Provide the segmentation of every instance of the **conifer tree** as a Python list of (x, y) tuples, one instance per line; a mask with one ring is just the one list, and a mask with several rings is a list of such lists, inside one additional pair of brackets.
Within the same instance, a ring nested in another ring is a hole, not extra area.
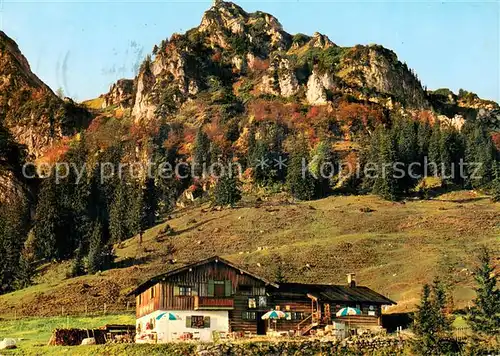
[(492, 201), (495, 202), (500, 202), (500, 164), (498, 161), (494, 161), (492, 170), (494, 175), (494, 178), (492, 182)]
[(257, 142), (250, 161), (250, 165), (253, 169), (253, 177), (256, 183), (268, 185), (275, 181), (277, 176), (276, 172), (273, 168), (272, 154), (269, 149), (268, 145), (264, 141), (260, 140)]
[(437, 121), (432, 128), (432, 133), (430, 137), (428, 152), (428, 162), (430, 165), (429, 169), (429, 173), (437, 176), (441, 176), (441, 134), (441, 130), (440, 126)]
[(252, 161), (255, 159), (254, 153), (256, 148), (256, 128), (254, 124), (251, 124), (248, 132), (247, 145), (247, 167), (253, 167), (254, 163), (256, 163)]
[(33, 266), (32, 267), (33, 261), (24, 251), (21, 251), (19, 258), (19, 261), (17, 265), (16, 277), (15, 279), (14, 286), (16, 290), (25, 288), (31, 285), (33, 281), (33, 277), (35, 272)]
[(383, 198), (392, 201), (397, 199), (399, 194), (398, 187), (398, 183), (395, 174), (394, 164), (397, 162), (395, 146), (394, 141), (389, 133), (383, 130), (380, 137), (380, 142), (377, 165), (377, 175), (373, 187), (373, 192)]
[(154, 226), (156, 222), (156, 216), (158, 209), (158, 194), (157, 189), (155, 183), (155, 179), (151, 177), (146, 179), (145, 186), (143, 190), (144, 217), (145, 221), (144, 224), (146, 229)]
[(210, 141), (207, 135), (200, 126), (197, 132), (195, 140), (194, 149), (193, 159), (194, 163), (194, 171), (195, 177), (202, 177), (204, 173), (204, 168), (210, 164)]
[(218, 178), (214, 191), (214, 203), (219, 206), (224, 206), (228, 205), (232, 206), (241, 199), (241, 192), (239, 188), (239, 183), (234, 174), (227, 173)]
[(63, 239), (63, 221), (62, 210), (60, 206), (57, 191), (57, 186), (54, 180), (50, 177), (43, 180), (38, 199), (39, 200), (35, 214), (35, 224), (34, 228), (35, 242), (35, 253), (38, 258), (61, 258), (62, 254), (58, 250), (58, 245)]
[(98, 222), (93, 223), (93, 224), (89, 239), (88, 267), (88, 271), (90, 274), (94, 274), (103, 269), (104, 263), (104, 256), (102, 236), (102, 225)]
[(481, 246), (478, 256), (478, 265), (475, 271), (474, 277), (477, 283), (476, 290), (476, 297), (474, 301), (474, 306), (470, 309), (468, 317), (469, 322), (474, 330), (482, 334), (489, 335), (497, 335), (500, 330), (500, 291), (497, 286), (497, 278), (495, 274), (495, 268), (491, 263), (490, 252), (485, 246)]
[(316, 181), (316, 188), (317, 196), (322, 197), (326, 196), (330, 190), (330, 178), (334, 172), (334, 160), (333, 155), (331, 151), (329, 142), (325, 141), (321, 141), (316, 147), (312, 161), (309, 166), (312, 174)]
[(412, 165), (412, 163), (417, 162), (419, 148), (418, 145), (416, 128), (414, 120), (404, 119), (399, 119), (399, 125), (393, 128), (392, 137), (396, 138), (396, 157), (395, 161), (398, 162), (399, 166), (404, 172), (403, 176), (397, 179), (398, 191), (407, 193), (413, 188), (416, 183), (412, 177), (416, 174)]
[(296, 199), (303, 200), (310, 200), (314, 198), (315, 188), (315, 181), (309, 170), (308, 165), (309, 155), (306, 142), (302, 138), (292, 152), (287, 174), (286, 181), (291, 193)]
[(74, 259), (71, 266), (71, 270), (70, 273), (71, 277), (76, 277), (84, 274), (83, 249), (83, 247), (81, 243), (75, 252), (75, 254)]
[(128, 238), (129, 237), (127, 216), (130, 209), (130, 205), (126, 195), (127, 191), (126, 183), (120, 182), (116, 188), (114, 193), (114, 197), (111, 203), (110, 210), (109, 225), (110, 229), (111, 241), (114, 243), (119, 243)]
[(418, 155), (421, 162), (423, 162), (423, 158), (428, 154), (430, 141), (432, 133), (432, 128), (428, 122), (423, 122), (419, 123), (418, 124), (417, 134), (418, 150)]
[(427, 283), (423, 287), (420, 303), (417, 307), (417, 311), (415, 312), (414, 331), (417, 337), (414, 346), (416, 353), (422, 355), (437, 355), (446, 354), (448, 344), (445, 342), (450, 325), (445, 313), (446, 294), (442, 285), (438, 280), (435, 280), (432, 289)]
[(441, 157), (440, 159), (442, 167), (441, 172), (443, 177), (448, 182), (461, 183), (461, 178), (459, 172), (459, 162), (461, 157), (463, 157), (463, 144), (460, 136), (456, 130), (450, 126), (441, 130), (441, 136), (440, 147)]
[(447, 332), (450, 330), (451, 326), (450, 322), (446, 314), (447, 300), (448, 300), (447, 295), (444, 284), (437, 278), (433, 280), (432, 291), (433, 296), (432, 303), (432, 308), (435, 314), (434, 318), (435, 322), (436, 331), (440, 337), (445, 337)]
[(29, 261), (23, 259), (22, 255), (24, 243), (27, 233), (27, 213), (26, 208), (22, 202), (18, 201), (11, 201), (8, 206), (7, 204), (0, 206), (0, 293), (10, 291), (16, 288), (21, 287), (28, 283), (30, 278), (26, 276), (27, 272), (30, 276), (30, 267), (25, 264)]
[(469, 124), (467, 122), (462, 131), (465, 138), (465, 160), (468, 165), (467, 176), (467, 184), (474, 188), (479, 188), (494, 179), (494, 170), (492, 170), (495, 161), (494, 156), (495, 149), (493, 143), (489, 134), (485, 128), (477, 123)]
[(145, 218), (144, 210), (143, 193), (141, 188), (136, 184), (131, 184), (128, 190), (127, 197), (128, 195), (129, 208), (126, 215), (127, 226), (129, 231), (128, 231), (130, 236), (136, 235), (145, 229), (144, 222)]

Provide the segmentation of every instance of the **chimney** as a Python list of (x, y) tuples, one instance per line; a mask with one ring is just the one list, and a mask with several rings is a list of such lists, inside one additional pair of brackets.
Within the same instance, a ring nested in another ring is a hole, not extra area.
[(356, 285), (355, 277), (355, 273), (349, 273), (348, 275), (347, 273), (347, 278), (348, 286), (351, 287), (355, 287)]

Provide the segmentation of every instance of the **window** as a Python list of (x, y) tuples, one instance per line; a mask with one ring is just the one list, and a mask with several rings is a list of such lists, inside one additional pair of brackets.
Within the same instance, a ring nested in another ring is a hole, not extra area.
[(251, 312), (252, 311), (248, 312), (243, 312), (242, 315), (242, 319), (245, 320), (256, 320), (256, 312)]
[(292, 320), (300, 320), (304, 319), (304, 313), (302, 312), (291, 312), (291, 316)]
[(141, 305), (142, 303), (142, 294), (139, 294), (138, 299), (138, 304)]
[(238, 288), (239, 293), (242, 295), (252, 295), (252, 286), (244, 285), (240, 285)]
[(210, 326), (210, 317), (208, 316), (199, 316), (196, 315), (192, 316), (187, 316), (186, 319), (186, 327), (191, 328), (209, 328)]
[(207, 290), (207, 296), (212, 297), (229, 297), (232, 295), (233, 289), (232, 282), (229, 280), (221, 281), (223, 280), (210, 280), (208, 281)]
[(214, 297), (224, 297), (225, 295), (225, 282), (223, 281), (214, 281)]
[(259, 296), (258, 300), (258, 304), (260, 308), (265, 308), (267, 305), (267, 297), (265, 296)]
[(267, 293), (265, 293), (265, 288), (263, 287), (253, 287), (252, 294), (256, 296), (263, 296)]
[(155, 291), (154, 287), (151, 287), (150, 290), (150, 297), (152, 300), (155, 296)]
[(179, 295), (182, 296), (191, 296), (192, 294), (192, 288), (187, 286), (180, 286), (179, 289)]
[(203, 328), (204, 326), (204, 317), (202, 316), (191, 316), (191, 327), (194, 328)]
[(257, 305), (256, 302), (256, 298), (248, 298), (248, 308), (251, 309), (255, 309)]

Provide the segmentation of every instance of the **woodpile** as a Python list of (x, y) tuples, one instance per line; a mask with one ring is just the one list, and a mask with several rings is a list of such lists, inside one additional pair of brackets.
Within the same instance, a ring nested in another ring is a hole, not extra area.
[(55, 329), (48, 343), (49, 346), (73, 346), (80, 345), (84, 339), (94, 337), (97, 344), (105, 344), (106, 341), (105, 336), (105, 331), (101, 330), (77, 329)]

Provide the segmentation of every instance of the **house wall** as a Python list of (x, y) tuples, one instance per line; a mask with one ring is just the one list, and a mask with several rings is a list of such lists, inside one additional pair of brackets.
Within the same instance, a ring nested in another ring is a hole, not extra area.
[(156, 285), (148, 289), (140, 294), (136, 296), (136, 317), (139, 318), (143, 316), (147, 315), (160, 308), (160, 285), (156, 283)]
[[(201, 341), (212, 341), (212, 335), (213, 331), (224, 332), (229, 332), (229, 320), (228, 311), (215, 311), (211, 310), (199, 311), (175, 310), (157, 310), (136, 320), (136, 329), (141, 331), (139, 335), (153, 332), (157, 334), (157, 343), (164, 343), (175, 340), (185, 333), (191, 333), (198, 336)], [(196, 328), (186, 325), (189, 320), (193, 316), (210, 317), (210, 327)], [(155, 317), (164, 312), (168, 312), (180, 317), (180, 320), (169, 320), (165, 316), (158, 321)], [(150, 330), (146, 330), (146, 323), (151, 323), (154, 327)]]
[[(378, 304), (362, 304), (339, 302), (322, 302), (320, 299), (319, 304), (322, 323), (329, 324), (333, 321), (364, 327), (369, 327), (381, 325), (380, 319), (381, 313), (381, 306)], [(303, 323), (301, 322), (312, 314), (313, 310), (313, 306), (310, 298), (305, 295), (291, 295), (293, 294), (285, 295), (274, 294), (270, 302), (270, 306), (274, 309), (278, 308), (285, 313), (290, 313), (286, 319), (281, 319), (272, 324), (273, 329), (280, 331), (284, 331), (297, 330), (298, 326), (303, 327), (311, 323), (311, 319)], [(348, 306), (358, 308), (362, 311), (362, 315), (356, 316), (337, 318), (335, 315), (337, 311)], [(325, 305), (329, 305), (330, 312), (329, 316), (325, 314)], [(298, 312), (303, 314), (303, 318), (295, 318)], [(316, 311), (316, 303), (314, 303), (314, 311)]]

